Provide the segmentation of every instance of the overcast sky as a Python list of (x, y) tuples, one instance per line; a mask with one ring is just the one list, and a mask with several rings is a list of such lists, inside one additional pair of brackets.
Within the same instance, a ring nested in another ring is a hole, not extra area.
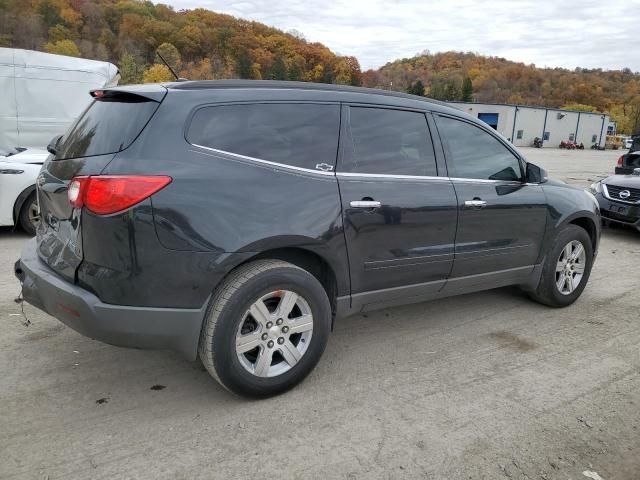
[(374, 68), (401, 57), (410, 57), (427, 49), (433, 52), (452, 50), (475, 52), (543, 66), (578, 67), (617, 69), (627, 67), (640, 72), (640, 0), (491, 0), (448, 0), (432, 1), (404, 0), (390, 1), (368, 0), (310, 1), (298, 0), (156, 0), (174, 6), (176, 10), (200, 7), (264, 23), (286, 31), (295, 29), (303, 33), (307, 40), (321, 42), (339, 54), (357, 56), (363, 69)]

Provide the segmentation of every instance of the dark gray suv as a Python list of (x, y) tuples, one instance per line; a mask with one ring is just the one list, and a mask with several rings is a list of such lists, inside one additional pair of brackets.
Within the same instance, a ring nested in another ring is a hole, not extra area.
[(210, 374), (229, 390), (254, 397), (280, 393), (302, 380), (319, 361), (334, 321), (358, 312), (516, 284), (538, 301), (557, 308), (573, 303), (585, 288), (597, 250), (601, 226), (598, 206), (592, 194), (548, 179), (544, 171), (524, 159), (506, 140), (480, 121), (440, 103), (399, 93), (349, 87), (286, 82), (202, 81), (114, 88), (91, 92), (95, 100), (65, 135), (55, 139), (37, 182), (41, 219), (36, 239), (28, 242), (15, 268), (25, 299), (86, 336), (121, 346), (175, 349), (192, 361), (199, 355)]

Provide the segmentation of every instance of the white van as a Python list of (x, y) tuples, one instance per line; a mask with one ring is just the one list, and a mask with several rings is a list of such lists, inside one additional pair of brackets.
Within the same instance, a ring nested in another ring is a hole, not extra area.
[(90, 90), (116, 85), (119, 79), (118, 67), (110, 63), (19, 49), (0, 48), (0, 226), (20, 225), (27, 233), (34, 234), (39, 220), (39, 214), (34, 182), (47, 155), (46, 146), (53, 137), (63, 133), (91, 102)]
[(16, 147), (28, 147), (44, 149), (53, 136), (63, 133), (77, 116), (84, 110), (91, 100), (88, 92), (93, 89), (116, 85), (119, 79), (118, 67), (110, 63), (20, 49), (0, 48), (0, 129), (0, 149), (9, 150)]

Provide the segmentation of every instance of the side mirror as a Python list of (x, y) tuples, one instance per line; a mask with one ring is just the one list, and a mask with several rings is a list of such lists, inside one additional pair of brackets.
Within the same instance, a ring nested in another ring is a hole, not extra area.
[(60, 141), (63, 135), (56, 135), (50, 142), (47, 146), (47, 151), (52, 154), (55, 155), (57, 154), (57, 148)]
[(531, 163), (526, 163), (526, 181), (529, 183), (543, 183), (547, 182), (548, 178), (548, 173), (542, 168), (536, 165)]

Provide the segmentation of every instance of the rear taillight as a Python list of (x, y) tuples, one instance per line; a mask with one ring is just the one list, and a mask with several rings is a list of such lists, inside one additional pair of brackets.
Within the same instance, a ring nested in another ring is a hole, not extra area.
[(617, 165), (620, 166), (624, 165), (623, 164), (623, 156), (620, 156), (617, 161)]
[(68, 200), (74, 208), (84, 207), (97, 214), (103, 215), (116, 213), (125, 210), (147, 198), (162, 189), (172, 181), (172, 177), (164, 176), (91, 176), (87, 177), (74, 177), (68, 185)]

